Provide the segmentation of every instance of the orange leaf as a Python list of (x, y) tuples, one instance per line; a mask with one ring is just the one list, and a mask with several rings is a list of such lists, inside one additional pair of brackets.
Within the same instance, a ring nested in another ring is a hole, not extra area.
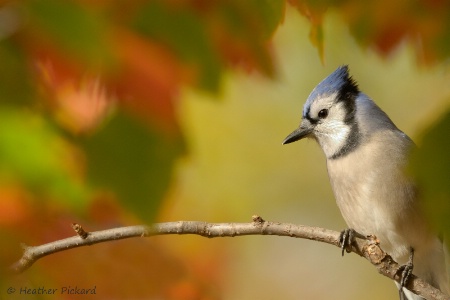
[(110, 79), (118, 94), (120, 102), (142, 116), (158, 128), (171, 132), (177, 127), (176, 125), (173, 102), (178, 94), (181, 83), (185, 81), (191, 82), (194, 76), (191, 70), (182, 67), (176, 58), (168, 50), (161, 46), (151, 42), (130, 31), (117, 29), (115, 33), (115, 40), (121, 64), (116, 73), (112, 75)]

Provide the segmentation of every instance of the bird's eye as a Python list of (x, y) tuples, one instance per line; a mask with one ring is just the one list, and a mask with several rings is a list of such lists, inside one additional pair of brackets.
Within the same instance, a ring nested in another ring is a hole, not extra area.
[(328, 109), (323, 109), (319, 111), (318, 116), (320, 119), (323, 119), (327, 117), (328, 115)]

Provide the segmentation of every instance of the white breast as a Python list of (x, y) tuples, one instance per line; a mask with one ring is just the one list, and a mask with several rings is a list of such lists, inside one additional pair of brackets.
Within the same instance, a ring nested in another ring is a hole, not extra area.
[[(404, 153), (408, 152), (401, 141), (400, 132), (380, 132), (374, 134), (354, 151), (339, 159), (327, 161), (328, 174), (337, 203), (348, 226), (363, 234), (375, 234), (382, 243), (384, 249), (397, 257), (402, 259), (408, 252), (409, 247), (423, 240), (422, 235), (427, 235), (427, 232), (420, 233), (424, 221), (417, 208), (414, 187), (408, 178), (404, 175), (403, 170), (406, 158)], [(387, 145), (382, 141), (388, 138), (392, 142)]]

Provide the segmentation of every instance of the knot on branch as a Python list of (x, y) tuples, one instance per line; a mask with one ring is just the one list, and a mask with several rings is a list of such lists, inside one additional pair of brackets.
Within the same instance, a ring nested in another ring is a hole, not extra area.
[(265, 221), (261, 216), (257, 215), (253, 215), (252, 218), (253, 221), (256, 226), (261, 227)]
[(379, 245), (379, 240), (373, 235), (367, 237), (368, 242), (364, 245), (363, 250), (364, 255), (373, 263), (371, 264), (377, 265), (381, 263), (386, 256), (387, 254), (383, 251)]

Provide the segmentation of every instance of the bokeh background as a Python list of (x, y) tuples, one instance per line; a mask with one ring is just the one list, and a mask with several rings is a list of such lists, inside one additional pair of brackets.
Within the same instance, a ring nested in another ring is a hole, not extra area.
[[(74, 299), (72, 295), (20, 295), (20, 288), (96, 287), (96, 294), (82, 299), (397, 299), (397, 291), (392, 281), (379, 275), (370, 263), (352, 254), (342, 258), (338, 248), (315, 242), (284, 237), (260, 236), (208, 239), (195, 236), (163, 236), (106, 243), (62, 252), (43, 258), (22, 274), (11, 274), (8, 267), (21, 256), (21, 243), (37, 245), (74, 235), (70, 223), (78, 222), (88, 231), (145, 223), (190, 220), (214, 222), (249, 222), (255, 213), (267, 220), (323, 227), (336, 230), (346, 228), (331, 193), (323, 154), (315, 142), (309, 140), (282, 147), (281, 140), (299, 124), (303, 104), (314, 86), (341, 64), (347, 64), (360, 87), (421, 147), (414, 155), (410, 170), (424, 189), (423, 205), (436, 228), (449, 232), (450, 74), (450, 7), (446, 1), (420, 1), (402, 4), (390, 1), (337, 1), (212, 1), (47, 1), (2, 1), (0, 9), (0, 233), (1, 244), (0, 299)], [(16, 288), (16, 293), (7, 294), (8, 287)]]

